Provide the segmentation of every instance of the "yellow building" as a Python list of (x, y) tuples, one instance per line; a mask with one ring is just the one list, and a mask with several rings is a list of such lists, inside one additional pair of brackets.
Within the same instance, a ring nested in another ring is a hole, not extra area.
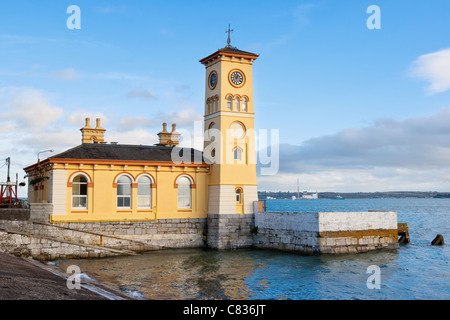
[[(50, 222), (57, 223), (69, 222), (148, 221), (171, 219), (217, 218), (216, 215), (249, 216), (253, 214), (253, 202), (258, 200), (257, 195), (252, 66), (258, 55), (236, 49), (228, 45), (200, 61), (206, 67), (205, 100), (205, 147), (203, 152), (188, 148), (182, 149), (184, 161), (189, 154), (190, 161), (179, 163), (173, 161), (172, 153), (181, 151), (178, 145), (179, 137), (174, 124), (170, 133), (165, 123), (159, 135), (159, 143), (153, 146), (141, 145), (126, 145), (106, 143), (104, 138), (106, 131), (97, 119), (95, 128), (91, 126), (90, 119), (86, 119), (85, 127), (81, 128), (82, 144), (24, 169), (29, 177), (29, 203), (52, 203)], [(220, 221), (216, 219), (216, 228), (221, 229)]]

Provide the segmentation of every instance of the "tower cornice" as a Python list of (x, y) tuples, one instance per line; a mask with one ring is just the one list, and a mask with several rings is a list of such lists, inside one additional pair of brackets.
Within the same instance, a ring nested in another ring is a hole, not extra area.
[(234, 48), (230, 47), (225, 47), (227, 48), (220, 49), (214, 53), (200, 60), (200, 64), (201, 63), (205, 65), (219, 57), (223, 56), (239, 58), (243, 58), (255, 61), (259, 56), (259, 55)]

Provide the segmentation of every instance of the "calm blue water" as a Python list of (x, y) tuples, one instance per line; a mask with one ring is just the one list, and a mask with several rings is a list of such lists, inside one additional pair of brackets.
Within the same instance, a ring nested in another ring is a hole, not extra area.
[[(268, 211), (347, 211), (392, 210), (398, 212), (398, 221), (408, 223), (412, 242), (395, 250), (378, 251), (360, 254), (304, 256), (294, 254), (261, 250), (216, 251), (197, 249), (150, 252), (138, 256), (88, 260), (61, 260), (57, 262), (59, 269), (66, 270), (69, 265), (77, 264), (85, 275), (124, 291), (139, 299), (160, 299), (169, 300), (192, 299), (268, 299), (272, 300), (289, 299), (297, 300), (310, 299), (362, 299), (366, 300), (381, 299), (391, 300), (440, 299), (450, 299), (450, 246), (430, 246), (431, 242), (438, 233), (443, 234), (445, 241), (450, 242), (450, 199), (387, 199), (333, 200), (268, 200)], [(380, 289), (368, 289), (367, 284), (368, 277), (367, 268), (373, 264), (380, 268)]]

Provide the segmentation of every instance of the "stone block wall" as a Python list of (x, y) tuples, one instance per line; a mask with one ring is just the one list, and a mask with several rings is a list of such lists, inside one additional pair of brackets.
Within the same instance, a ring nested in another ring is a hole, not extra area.
[(132, 222), (102, 222), (53, 224), (37, 221), (12, 221), (0, 220), (0, 251), (20, 255), (33, 257), (39, 259), (73, 258), (98, 257), (111, 256), (128, 253), (123, 250), (140, 251), (157, 250), (169, 248), (193, 248), (204, 247), (206, 242), (205, 227), (207, 219), (172, 219), (167, 220)]
[(208, 214), (207, 223), (207, 246), (214, 249), (229, 249), (248, 248), (253, 246), (254, 224), (254, 214)]
[(0, 251), (20, 257), (30, 257), (42, 261), (49, 261), (61, 258), (98, 258), (121, 255), (123, 252), (109, 250), (105, 250), (99, 247), (89, 246), (82, 246), (72, 243), (61, 241), (56, 241), (52, 239), (43, 238), (30, 235), (14, 233), (9, 233), (4, 231), (0, 231)]
[[(87, 240), (96, 243), (102, 242), (102, 245), (106, 246), (138, 251), (171, 248), (187, 248), (204, 247), (206, 238), (205, 229), (206, 219), (170, 219), (166, 220), (126, 222), (102, 222), (80, 223), (64, 223), (54, 225), (58, 228), (69, 228), (72, 232), (69, 236), (73, 238), (78, 237), (76, 230), (82, 231)], [(102, 234), (102, 239), (98, 236)]]
[(50, 216), (53, 212), (53, 204), (51, 203), (30, 203), (30, 219), (33, 221), (49, 222), (50, 220)]
[(257, 248), (275, 249), (295, 252), (308, 255), (313, 254), (330, 253), (334, 254), (343, 253), (358, 253), (383, 248), (398, 248), (397, 212), (376, 212), (331, 212), (299, 213), (259, 212), (255, 214), (255, 225), (258, 231), (254, 244)]
[(1, 208), (0, 211), (0, 220), (15, 221), (26, 221), (30, 219), (30, 210), (28, 209), (8, 208)]

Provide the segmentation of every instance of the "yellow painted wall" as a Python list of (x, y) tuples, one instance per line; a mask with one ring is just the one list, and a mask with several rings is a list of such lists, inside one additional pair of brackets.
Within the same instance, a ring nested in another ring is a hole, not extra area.
[[(67, 170), (66, 207), (65, 212), (53, 212), (52, 222), (83, 221), (123, 221), (165, 219), (206, 218), (207, 180), (207, 167), (177, 167), (161, 166), (158, 170), (158, 166), (127, 165), (125, 169), (123, 165), (118, 165), (100, 164), (96, 166), (92, 165), (84, 165), (80, 168), (79, 164), (56, 164), (53, 170)], [(88, 195), (88, 204), (87, 209), (80, 209), (72, 208), (72, 189), (70, 181), (81, 172), (89, 176)], [(141, 174), (148, 174), (153, 178), (152, 193), (152, 204), (151, 209), (138, 209), (137, 204), (137, 180)], [(121, 174), (125, 174), (132, 178), (132, 202), (131, 209), (123, 209), (117, 208), (117, 188), (115, 183)], [(176, 179), (181, 175), (189, 175), (195, 182), (191, 189), (192, 199), (191, 209), (179, 209), (177, 202), (178, 197), (176, 185)], [(51, 181), (46, 182), (48, 189)]]
[[(216, 124), (216, 129), (220, 131), (221, 137), (220, 142), (216, 140), (215, 144), (220, 146), (220, 152), (216, 151), (216, 164), (212, 164), (212, 171), (208, 185), (257, 185), (256, 176), (256, 157), (254, 123), (253, 82), (252, 73), (252, 61), (248, 59), (233, 58), (228, 56), (223, 56), (215, 61), (206, 65), (205, 105), (207, 99), (216, 95), (220, 96), (220, 113), (206, 113), (205, 124), (205, 129), (209, 129), (212, 123)], [(248, 98), (247, 112), (242, 111), (242, 103), (241, 106), (241, 111), (234, 111), (234, 100), (233, 103), (233, 111), (227, 110), (227, 99), (228, 95)], [(239, 122), (246, 128), (246, 138), (239, 140), (233, 139), (227, 131), (234, 122)], [(231, 84), (229, 80), (229, 74), (235, 70), (239, 70), (245, 75), (245, 83), (241, 86), (237, 87)], [(217, 74), (219, 79), (215, 88), (211, 89), (209, 85), (209, 76), (214, 70)], [(233, 160), (233, 150), (236, 146), (243, 150), (243, 156), (242, 160), (237, 162)], [(205, 149), (211, 142), (205, 141)], [(205, 111), (209, 108), (206, 104)]]

